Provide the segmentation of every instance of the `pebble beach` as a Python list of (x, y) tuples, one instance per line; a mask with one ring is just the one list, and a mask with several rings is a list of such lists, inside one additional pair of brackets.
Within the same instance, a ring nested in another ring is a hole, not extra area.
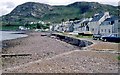
[[(23, 56), (4, 57), (2, 57), (2, 61), (3, 63), (2, 67), (3, 73), (118, 73), (118, 61), (117, 57), (118, 55), (117, 53), (119, 49), (118, 46), (120, 44), (112, 43), (105, 43), (101, 42), (85, 48), (86, 49), (75, 46), (72, 45), (65, 42), (61, 41), (57, 39), (46, 36), (41, 36), (41, 35), (46, 33), (35, 32), (31, 32), (33, 33), (28, 33), (28, 37), (21, 38), (13, 40), (3, 41), (3, 47), (5, 44), (5, 46), (2, 50), (2, 54), (23, 54)], [(24, 56), (24, 54), (29, 54), (28, 56)], [(103, 51), (104, 49), (104, 53)]]

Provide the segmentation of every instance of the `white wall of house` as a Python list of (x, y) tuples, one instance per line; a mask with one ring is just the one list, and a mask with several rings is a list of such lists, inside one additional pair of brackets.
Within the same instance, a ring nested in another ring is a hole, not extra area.
[(79, 23), (75, 24), (74, 25), (74, 31), (79, 31), (79, 27), (82, 25)]
[(88, 24), (89, 27), (89, 31), (91, 31), (91, 33), (96, 34), (98, 34), (99, 27), (100, 23), (99, 25), (98, 21), (94, 22), (90, 22), (90, 24)]
[(74, 27), (73, 26), (73, 22), (69, 21), (68, 21), (64, 23), (63, 26), (63, 31), (68, 32), (69, 32), (73, 31)]
[(114, 24), (102, 25), (100, 25), (100, 34), (105, 35), (109, 35), (113, 33), (118, 33), (118, 28), (119, 30), (118, 25), (118, 20), (114, 20)]
[(119, 20), (115, 20), (114, 29), (115, 34), (116, 33), (120, 33), (120, 22), (117, 21)]
[(100, 28), (100, 33), (101, 35), (105, 35), (105, 36), (109, 35), (113, 33), (113, 25), (101, 25)]

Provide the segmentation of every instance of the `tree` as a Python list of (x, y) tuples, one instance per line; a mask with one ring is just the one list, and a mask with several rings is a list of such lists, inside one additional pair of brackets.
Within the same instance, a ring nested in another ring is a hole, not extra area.
[(64, 22), (66, 20), (63, 19), (60, 21)]
[(26, 27), (30, 26), (29, 25), (27, 21), (24, 26)]
[(75, 20), (79, 20), (79, 18), (75, 17), (74, 20), (75, 22)]
[(37, 23), (37, 24), (36, 28), (39, 29), (43, 28), (42, 27), (42, 24)]

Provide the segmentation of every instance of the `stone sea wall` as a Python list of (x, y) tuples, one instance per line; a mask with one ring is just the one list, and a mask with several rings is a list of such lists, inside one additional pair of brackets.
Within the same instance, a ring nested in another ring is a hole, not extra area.
[(54, 36), (58, 39), (67, 43), (77, 46), (81, 47), (85, 47), (90, 45), (94, 43), (91, 42), (86, 40), (81, 40), (77, 38), (72, 37), (64, 35), (56, 34), (52, 34), (52, 36)]

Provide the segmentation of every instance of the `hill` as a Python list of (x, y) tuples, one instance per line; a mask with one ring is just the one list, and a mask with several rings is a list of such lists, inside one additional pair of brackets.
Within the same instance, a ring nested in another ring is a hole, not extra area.
[(108, 11), (113, 15), (117, 15), (117, 7), (115, 6), (100, 4), (96, 2), (77, 2), (64, 6), (53, 6), (46, 4), (39, 3), (33, 2), (29, 2), (22, 4), (16, 7), (13, 11), (6, 15), (2, 16), (3, 25), (5, 23), (18, 24), (22, 24), (26, 22), (37, 21), (42, 20), (46, 22), (51, 22), (55, 23), (57, 22), (61, 22), (62, 19), (67, 20), (73, 18), (71, 19), (76, 18), (90, 17), (94, 14), (99, 12), (103, 12)]

